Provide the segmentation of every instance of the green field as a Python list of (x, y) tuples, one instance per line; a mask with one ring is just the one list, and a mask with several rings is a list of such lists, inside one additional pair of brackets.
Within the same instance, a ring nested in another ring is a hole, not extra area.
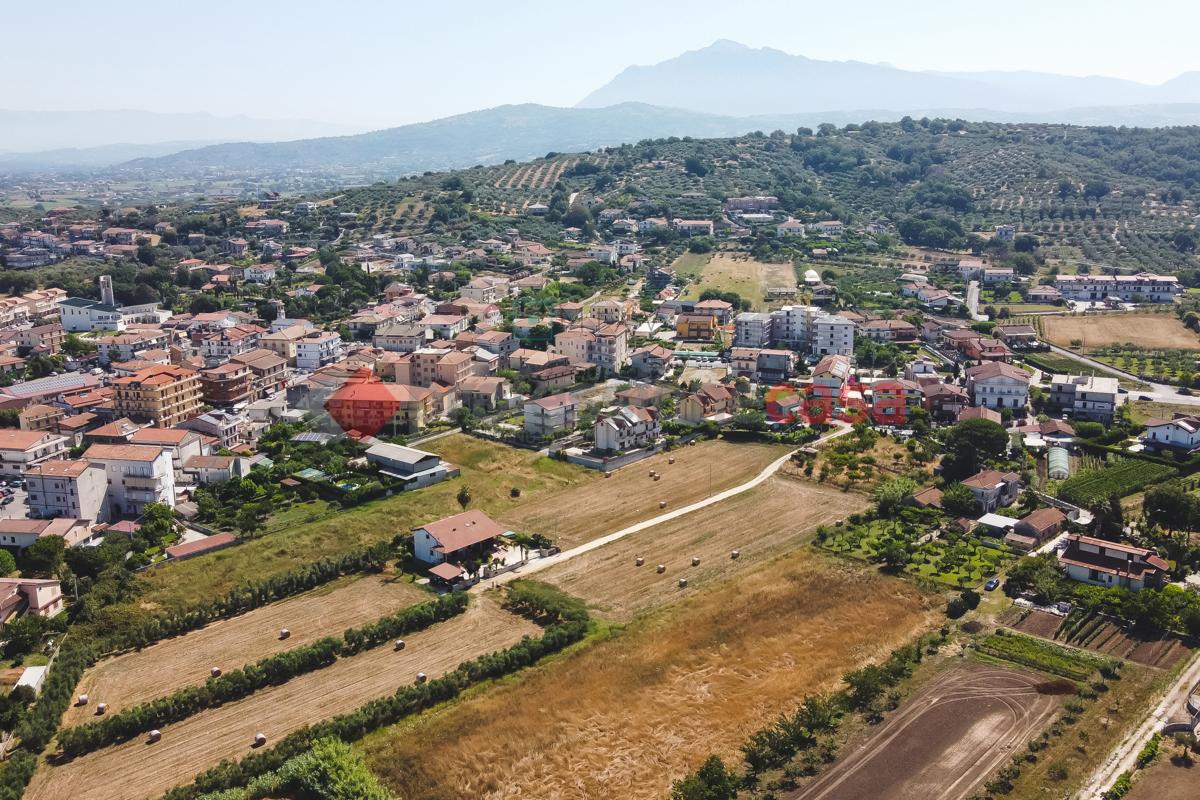
[(1177, 472), (1173, 467), (1137, 459), (1125, 459), (1110, 463), (1102, 468), (1081, 472), (1062, 482), (1058, 489), (1058, 497), (1074, 504), (1090, 507), (1106, 501), (1111, 496), (1123, 497), (1175, 476)]
[(977, 643), (975, 648), (981, 653), (1077, 681), (1084, 681), (1109, 660), (1074, 649), (1053, 644), (1040, 639), (1002, 631), (988, 636)]

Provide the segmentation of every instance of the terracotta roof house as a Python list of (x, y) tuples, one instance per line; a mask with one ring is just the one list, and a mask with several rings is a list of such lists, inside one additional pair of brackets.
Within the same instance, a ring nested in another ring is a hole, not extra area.
[(1081, 582), (1108, 587), (1119, 587), (1134, 590), (1161, 585), (1170, 565), (1153, 550), (1080, 535), (1067, 536), (1067, 546), (1058, 559), (1064, 567), (1068, 577)]
[(943, 492), (935, 487), (928, 487), (915, 493), (909, 500), (910, 504), (918, 508), (928, 508), (930, 507), (941, 508)]
[(961, 482), (972, 491), (983, 513), (990, 513), (1002, 506), (1009, 506), (1015, 501), (1021, 485), (1019, 474), (1011, 473), (1001, 473), (995, 470), (983, 470)]
[(422, 525), (413, 529), (413, 548), (415, 557), (422, 562), (433, 565), (448, 561), (454, 562), (487, 554), (498, 538), (509, 532), (507, 528), (494, 521), (480, 510), (470, 510), (465, 512)]
[(1021, 518), (1014, 528), (1015, 532), (1022, 535), (1031, 537), (1038, 542), (1042, 542), (1055, 535), (1061, 530), (1068, 517), (1057, 508), (1040, 508)]

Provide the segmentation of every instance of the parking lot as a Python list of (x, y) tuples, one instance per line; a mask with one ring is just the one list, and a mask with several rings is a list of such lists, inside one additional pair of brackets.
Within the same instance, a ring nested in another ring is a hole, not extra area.
[[(17, 488), (7, 487), (7, 490), (12, 492), (11, 496), (13, 500), (5, 505), (0, 505), (0, 519), (21, 518), (25, 518), (27, 514), (27, 500), (26, 491), (24, 487)], [(0, 487), (1, 491), (6, 487)]]

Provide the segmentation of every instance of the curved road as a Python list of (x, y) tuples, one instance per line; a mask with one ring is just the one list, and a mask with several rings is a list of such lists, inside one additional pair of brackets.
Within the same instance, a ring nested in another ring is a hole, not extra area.
[[(656, 516), (548, 557), (534, 560), (519, 568), (480, 582), (469, 591), (480, 591), (530, 575), (636, 533), (718, 503), (759, 486), (773, 475), (800, 450), (795, 449), (780, 457), (762, 469), (755, 477), (744, 483), (730, 488), (691, 504)], [(819, 446), (852, 431), (852, 427), (844, 423), (837, 423), (838, 428), (806, 446)]]

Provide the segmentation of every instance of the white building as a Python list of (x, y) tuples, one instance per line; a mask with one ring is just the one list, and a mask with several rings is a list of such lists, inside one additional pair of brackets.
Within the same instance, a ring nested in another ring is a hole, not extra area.
[(329, 331), (312, 331), (296, 341), (296, 368), (303, 370), (314, 370), (338, 360), (342, 353), (342, 342), (339, 335), (335, 332)]
[(60, 319), (65, 330), (69, 332), (84, 332), (100, 330), (109, 331), (120, 331), (125, 329), (125, 320), (120, 308), (100, 301), (83, 298), (66, 298), (59, 301)]
[(261, 284), (269, 284), (275, 280), (277, 273), (277, 268), (274, 264), (266, 263), (251, 265), (245, 269), (244, 274), (245, 280), (251, 282)]
[(1190, 452), (1200, 448), (1200, 417), (1192, 415), (1180, 415), (1168, 420), (1148, 420), (1145, 424), (1146, 430), (1139, 438), (1148, 449), (1169, 449)]
[(767, 313), (743, 312), (736, 317), (734, 347), (757, 348), (767, 347), (772, 340), (772, 315)]
[(598, 417), (593, 427), (595, 449), (602, 452), (615, 453), (637, 449), (654, 444), (662, 433), (656, 409), (630, 406), (625, 407), (605, 409)]
[(1142, 272), (1134, 275), (1058, 275), (1055, 279), (1055, 286), (1065, 300), (1078, 301), (1101, 301), (1108, 297), (1115, 297), (1127, 302), (1134, 301), (1161, 303), (1173, 302), (1175, 296), (1184, 290), (1177, 277)]
[(1117, 407), (1122, 402), (1117, 378), (1086, 376), (1054, 375), (1051, 379), (1051, 384), (1048, 405), (1054, 412), (1069, 415), (1074, 419), (1101, 422), (1107, 424), (1113, 421)]
[(814, 319), (814, 334), (812, 344), (812, 354), (817, 355), (835, 355), (852, 356), (854, 351), (854, 343), (855, 327), (852, 321), (843, 317), (835, 315), (822, 314)]
[(51, 460), (30, 467), (25, 473), (29, 517), (36, 518), (66, 517), (101, 522), (109, 521), (107, 474), (103, 467), (84, 460)]
[(1074, 534), (1066, 537), (1066, 546), (1059, 556), (1059, 563), (1064, 566), (1068, 577), (1080, 582), (1111, 588), (1124, 588), (1135, 591), (1148, 587), (1158, 587), (1171, 566), (1153, 550), (1080, 535)]
[(64, 455), (67, 447), (67, 438), (45, 431), (29, 431), (14, 429), (0, 429), (0, 478), (18, 477), (32, 466)]
[(1006, 408), (1022, 411), (1028, 406), (1030, 374), (1019, 368), (1003, 362), (989, 362), (966, 370), (967, 386), (973, 405), (999, 410)]
[(84, 454), (85, 460), (103, 466), (107, 474), (109, 503), (113, 515), (141, 516), (147, 504), (155, 502), (174, 508), (176, 491), (171, 451), (160, 447), (126, 444), (94, 444)]

